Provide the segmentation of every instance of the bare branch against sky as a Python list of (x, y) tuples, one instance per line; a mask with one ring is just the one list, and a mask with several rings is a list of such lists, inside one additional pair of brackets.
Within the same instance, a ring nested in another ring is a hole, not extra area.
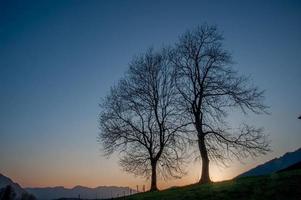
[[(300, 148), (301, 134), (300, 111), (301, 59), (301, 1), (297, 0), (286, 1), (282, 0), (265, 1), (259, 0), (240, 1), (236, 0), (213, 1), (203, 0), (142, 0), (73, 1), (33, 0), (28, 1), (16, 0), (2, 0), (0, 6), (0, 173), (8, 176), (24, 187), (62, 186), (71, 188), (77, 185), (96, 187), (100, 185), (136, 186), (145, 184), (147, 188), (151, 182), (120, 170), (117, 154), (108, 159), (99, 154), (100, 145), (95, 139), (99, 132), (97, 125), (100, 99), (108, 95), (111, 86), (118, 86), (118, 80), (126, 78), (124, 74), (128, 69), (132, 56), (147, 53), (146, 49), (151, 46), (158, 50), (164, 45), (179, 43), (178, 36), (190, 29), (206, 22), (219, 28), (223, 37), (222, 46), (235, 59), (231, 66), (238, 77), (251, 75), (252, 79), (248, 82), (265, 90), (265, 101), (269, 108), (270, 115), (257, 115), (246, 110), (249, 114), (243, 116), (237, 107), (228, 112), (227, 118), (221, 117), (232, 129), (222, 126), (219, 130), (231, 140), (236, 138), (240, 128), (244, 131), (250, 130), (255, 131), (261, 126), (269, 136), (272, 152), (254, 159), (250, 156), (243, 164), (235, 159), (225, 163), (230, 167), (220, 168), (213, 160), (221, 154), (214, 154), (215, 144), (224, 139), (215, 134), (207, 135), (208, 158), (210, 159), (210, 180), (215, 181), (230, 179), (261, 163)], [(185, 185), (199, 180), (201, 167), (199, 162), (188, 162), (187, 174), (180, 179), (170, 179), (164, 181), (158, 168), (158, 188), (163, 189), (173, 186)], [(200, 154), (197, 144), (197, 135), (194, 131), (193, 143), (195, 153)], [(216, 106), (209, 99), (207, 105)], [(195, 131), (195, 127), (190, 124), (189, 129)], [(240, 124), (245, 123), (253, 126), (246, 127)], [(154, 50), (155, 55), (161, 51)]]
[(199, 183), (210, 183), (209, 168), (209, 161), (212, 160), (223, 163), (226, 158), (246, 158), (247, 155), (254, 156), (266, 153), (269, 149), (269, 144), (263, 132), (263, 128), (256, 128), (246, 124), (242, 125), (237, 133), (230, 127), (225, 120), (229, 111), (234, 108), (239, 108), (243, 113), (252, 112), (257, 114), (266, 113), (267, 106), (263, 104), (264, 92), (253, 86), (248, 78), (239, 74), (235, 70), (231, 68), (232, 58), (231, 54), (223, 47), (223, 37), (218, 31), (216, 26), (204, 24), (183, 34), (177, 43), (172, 58), (176, 73), (176, 82), (177, 88), (181, 96), (180, 100), (182, 109), (187, 115), (186, 119), (193, 123), (195, 128), (195, 134), (192, 138), (196, 136), (197, 143), (202, 160), (202, 175)]
[(145, 53), (133, 59), (126, 75), (117, 85), (112, 88), (110, 93), (101, 105), (102, 109), (99, 123), (101, 131), (99, 135), (99, 140), (108, 155), (116, 151), (121, 152), (121, 156), (120, 163), (124, 170), (139, 176), (143, 176), (151, 180), (151, 191), (157, 190), (157, 170), (163, 178), (170, 177), (178, 178), (183, 175), (185, 144), (181, 134), (185, 129), (183, 117), (177, 108), (177, 102), (178, 96), (174, 79), (175, 74), (172, 70), (171, 63), (168, 56), (168, 49), (156, 52), (150, 49)]

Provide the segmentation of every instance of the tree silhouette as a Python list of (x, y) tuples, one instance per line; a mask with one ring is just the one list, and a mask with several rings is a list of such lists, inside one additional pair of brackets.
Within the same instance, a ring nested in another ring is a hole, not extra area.
[(6, 187), (1, 189), (0, 194), (0, 200), (14, 200), (16, 196), (16, 192), (15, 194), (13, 187), (11, 185), (7, 185)]
[(26, 192), (22, 194), (21, 199), (22, 200), (36, 200), (36, 197), (33, 195)]
[(233, 134), (233, 130), (225, 120), (229, 111), (234, 108), (238, 108), (244, 113), (250, 111), (257, 114), (266, 113), (267, 107), (262, 103), (264, 96), (264, 92), (251, 85), (248, 78), (240, 75), (229, 66), (232, 62), (232, 58), (229, 52), (224, 49), (222, 44), (223, 38), (215, 26), (210, 26), (205, 24), (191, 31), (188, 31), (180, 37), (180, 39), (171, 55), (175, 69), (176, 75), (176, 84), (181, 97), (179, 100), (181, 105), (181, 110), (186, 113), (186, 118), (190, 120), (194, 125), (195, 134), (189, 136), (196, 139), (198, 148), (200, 152), (202, 163), (202, 175), (199, 182), (204, 183), (210, 182), (209, 169), (209, 161), (212, 160), (224, 163), (225, 159), (233, 157), (239, 158), (249, 156), (247, 155), (255, 156), (266, 153), (269, 149), (269, 145), (264, 134), (262, 129), (253, 127), (246, 124), (242, 124), (237, 134)]
[(131, 173), (151, 179), (151, 191), (157, 190), (157, 175), (161, 175), (164, 179), (172, 177), (177, 178), (184, 174), (182, 167), (184, 162), (185, 142), (181, 136), (185, 126), (183, 116), (177, 108), (177, 91), (174, 80), (175, 75), (170, 65), (170, 61), (167, 55), (167, 50), (156, 52), (150, 49), (145, 53), (133, 59), (126, 75), (116, 86), (112, 88), (110, 93), (101, 104), (102, 111), (99, 118), (100, 131), (99, 140), (102, 144), (107, 155), (109, 155), (116, 151), (121, 153), (120, 163), (124, 170)]

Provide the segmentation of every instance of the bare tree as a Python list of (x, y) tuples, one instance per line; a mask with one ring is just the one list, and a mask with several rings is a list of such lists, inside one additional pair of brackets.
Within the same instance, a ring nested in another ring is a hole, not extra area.
[(117, 151), (121, 153), (120, 163), (124, 170), (131, 173), (151, 179), (151, 191), (157, 190), (157, 175), (161, 175), (163, 178), (180, 177), (184, 173), (182, 166), (184, 161), (185, 145), (185, 141), (180, 137), (185, 126), (183, 117), (177, 108), (176, 99), (177, 91), (174, 80), (174, 74), (171, 70), (170, 61), (165, 50), (156, 53), (150, 50), (144, 54), (133, 59), (126, 75), (116, 86), (112, 88), (110, 93), (106, 98), (101, 105), (102, 110), (99, 123), (101, 131), (99, 135), (99, 140), (102, 144), (107, 155)]
[(178, 90), (181, 95), (181, 110), (185, 111), (187, 117), (194, 125), (194, 134), (201, 157), (202, 163), (202, 174), (199, 183), (206, 183), (210, 182), (209, 169), (209, 161), (212, 160), (224, 163), (225, 159), (234, 157), (241, 158), (249, 155), (254, 156), (266, 153), (269, 149), (269, 145), (261, 128), (256, 128), (243, 123), (235, 135), (233, 131), (225, 119), (231, 109), (238, 108), (244, 113), (250, 111), (257, 114), (266, 113), (267, 107), (263, 104), (264, 92), (251, 85), (248, 78), (240, 75), (230, 67), (232, 60), (230, 53), (224, 49), (222, 44), (223, 38), (215, 26), (210, 26), (205, 24), (191, 31), (188, 31), (180, 37), (180, 39), (171, 55), (176, 73), (176, 83)]

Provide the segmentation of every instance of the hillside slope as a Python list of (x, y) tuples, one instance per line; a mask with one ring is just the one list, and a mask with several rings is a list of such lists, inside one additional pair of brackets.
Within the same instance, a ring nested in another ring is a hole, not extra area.
[(0, 188), (3, 188), (7, 186), (8, 185), (12, 186), (13, 189), (16, 194), (16, 198), (20, 198), (23, 193), (27, 193), (26, 192), (19, 184), (14, 182), (9, 178), (5, 176), (0, 173)]
[(165, 200), (169, 199), (178, 200), (226, 200), (264, 200), (268, 199), (279, 200), (301, 200), (301, 192), (300, 188), (301, 184), (301, 170), (292, 171), (272, 174), (268, 176), (247, 177), (220, 182), (202, 185), (193, 185), (170, 189), (158, 192), (150, 192), (137, 194), (126, 198), (121, 198), (119, 199), (134, 200)]
[(299, 148), (299, 149), (293, 152), (289, 152), (278, 158), (276, 158), (267, 162), (252, 169), (238, 176), (238, 177), (253, 176), (265, 175), (279, 171), (297, 163), (301, 161), (301, 148)]

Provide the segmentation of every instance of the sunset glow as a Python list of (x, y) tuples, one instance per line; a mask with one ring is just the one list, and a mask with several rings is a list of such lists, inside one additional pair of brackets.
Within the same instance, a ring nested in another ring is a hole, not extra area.
[[(246, 122), (259, 127), (263, 127), (271, 142), (271, 152), (256, 158), (246, 158), (239, 161), (235, 159), (228, 161), (227, 168), (210, 161), (210, 177), (215, 182), (231, 179), (245, 171), (285, 153), (300, 148), (301, 134), (300, 111), (301, 61), (301, 22), (300, 1), (250, 1), (243, 2), (213, 1), (161, 1), (67, 1), (0, 1), (0, 173), (11, 178), (24, 187), (49, 187), (62, 186), (69, 188), (79, 185), (90, 187), (105, 186), (128, 186), (133, 188), (145, 186), (149, 188), (150, 181), (124, 172), (119, 164), (120, 154), (114, 153), (111, 157), (105, 158), (103, 148), (96, 139), (100, 131), (98, 117), (100, 110), (99, 103), (109, 92), (111, 87), (116, 84), (128, 69), (128, 65), (134, 55), (138, 55), (149, 47), (157, 48), (175, 43), (180, 35), (192, 27), (205, 23), (217, 25), (225, 38), (225, 46), (234, 56), (233, 68), (246, 76), (250, 75), (255, 84), (266, 91), (266, 103), (269, 107), (270, 114), (257, 115), (253, 114), (244, 115), (234, 109), (228, 117), (229, 124), (236, 128), (242, 123)], [(196, 183), (200, 179), (201, 161), (195, 161), (193, 155), (186, 169), (187, 174), (180, 179), (163, 180), (160, 176), (158, 184), (159, 189)]]

